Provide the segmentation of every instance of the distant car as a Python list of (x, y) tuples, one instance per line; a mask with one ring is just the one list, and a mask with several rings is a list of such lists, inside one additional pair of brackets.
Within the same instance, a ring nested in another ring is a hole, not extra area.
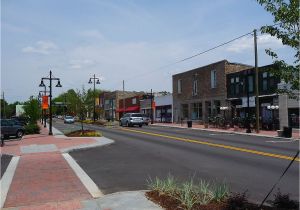
[(7, 139), (11, 136), (14, 136), (21, 139), (25, 132), (25, 130), (23, 126), (19, 124), (17, 124), (15, 120), (6, 119), (2, 119), (0, 120), (1, 128), (1, 139)]
[(65, 116), (64, 121), (64, 123), (74, 123), (75, 121), (74, 117), (70, 116)]
[(138, 113), (126, 113), (120, 120), (119, 124), (121, 125), (119, 126), (122, 126), (126, 125), (128, 127), (135, 126), (133, 125), (137, 125), (141, 128), (144, 123), (142, 114)]
[(150, 117), (148, 115), (144, 114), (143, 115), (142, 114), (143, 118), (144, 125), (148, 125), (151, 121)]

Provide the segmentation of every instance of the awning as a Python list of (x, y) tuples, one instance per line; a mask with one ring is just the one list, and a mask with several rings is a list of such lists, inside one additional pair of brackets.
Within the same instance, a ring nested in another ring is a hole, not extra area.
[[(125, 112), (138, 111), (140, 110), (140, 107), (138, 106), (133, 106), (131, 107), (126, 107)], [(118, 112), (124, 112), (124, 109), (122, 108), (115, 110)]]

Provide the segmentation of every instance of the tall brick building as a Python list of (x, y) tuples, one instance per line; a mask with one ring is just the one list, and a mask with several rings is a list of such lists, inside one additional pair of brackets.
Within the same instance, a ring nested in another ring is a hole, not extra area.
[(220, 114), (220, 106), (226, 106), (227, 91), (226, 86), (226, 74), (240, 71), (252, 67), (248, 65), (228, 62), (226, 59), (221, 61), (181, 73), (173, 75), (173, 106), (174, 122), (178, 122), (182, 120), (192, 120), (202, 122), (207, 120), (209, 116), (215, 116)]

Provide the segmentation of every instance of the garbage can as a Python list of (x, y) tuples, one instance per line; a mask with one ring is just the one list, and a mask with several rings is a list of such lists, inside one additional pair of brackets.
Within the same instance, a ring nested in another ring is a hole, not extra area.
[(191, 128), (192, 126), (192, 121), (190, 120), (191, 121), (187, 121), (188, 128)]
[(292, 136), (292, 127), (283, 127), (283, 136), (287, 138), (291, 138)]

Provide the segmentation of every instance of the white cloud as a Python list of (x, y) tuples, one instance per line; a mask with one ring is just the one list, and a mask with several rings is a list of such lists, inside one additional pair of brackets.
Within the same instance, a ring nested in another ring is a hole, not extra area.
[[(247, 50), (251, 50), (254, 49), (254, 44), (253, 37), (247, 36), (249, 37), (244, 37), (234, 42), (226, 48), (227, 51), (232, 52), (238, 53), (243, 52)], [(278, 39), (268, 34), (264, 34), (260, 36), (258, 36), (257, 41), (258, 47), (263, 48), (268, 48), (277, 49), (283, 47), (281, 40)]]
[(94, 60), (88, 59), (74, 59), (76, 60), (72, 60), (68, 63), (70, 63), (70, 68), (73, 69), (81, 69), (93, 66), (96, 62)]
[(57, 45), (50, 41), (37, 41), (34, 46), (29, 46), (22, 48), (22, 52), (27, 53), (35, 53), (47, 55), (51, 53), (53, 51), (57, 49), (58, 49)]
[(102, 39), (104, 38), (103, 34), (99, 31), (95, 29), (91, 29), (93, 30), (88, 30), (80, 32), (79, 34), (82, 36), (90, 38)]

